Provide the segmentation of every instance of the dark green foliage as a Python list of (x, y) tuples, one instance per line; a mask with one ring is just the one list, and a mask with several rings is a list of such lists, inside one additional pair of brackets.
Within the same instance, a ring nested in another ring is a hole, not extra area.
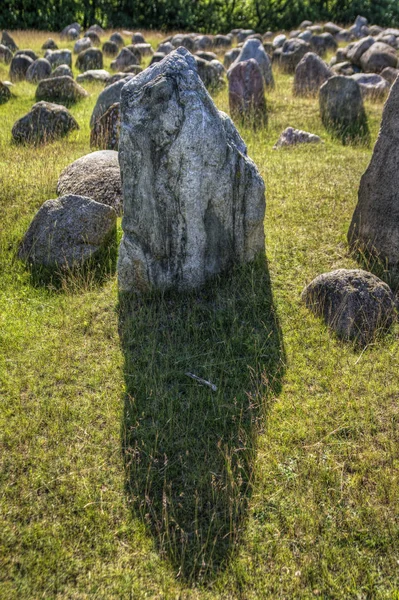
[(40, 29), (57, 30), (74, 21), (79, 21), (85, 28), (96, 21), (104, 27), (124, 27), (169, 30), (190, 30), (212, 32), (225, 32), (238, 27), (252, 27), (259, 31), (283, 29), (295, 27), (305, 18), (314, 21), (323, 21), (332, 20), (338, 23), (352, 23), (358, 14), (367, 17), (370, 23), (374, 23), (384, 26), (396, 26), (399, 22), (399, 3), (395, 0), (224, 0), (196, 0), (155, 0), (151, 2), (139, 0), (4, 0), (0, 17), (0, 28), (17, 29)]

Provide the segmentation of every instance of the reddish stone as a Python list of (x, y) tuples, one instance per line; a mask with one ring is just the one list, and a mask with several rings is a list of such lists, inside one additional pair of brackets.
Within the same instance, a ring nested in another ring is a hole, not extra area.
[(231, 70), (229, 76), (229, 97), (230, 113), (233, 119), (240, 119), (246, 121), (250, 121), (254, 126), (261, 125), (265, 125), (267, 121), (267, 110), (264, 89), (264, 80), (258, 64), (253, 58), (247, 61), (237, 63)]

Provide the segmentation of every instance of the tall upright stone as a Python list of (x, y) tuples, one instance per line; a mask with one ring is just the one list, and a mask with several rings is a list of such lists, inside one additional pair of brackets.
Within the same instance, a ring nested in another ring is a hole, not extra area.
[(261, 41), (257, 39), (253, 38), (246, 40), (241, 49), (240, 53), (234, 62), (233, 62), (228, 71), (228, 77), (230, 74), (232, 69), (237, 63), (246, 61), (250, 59), (256, 60), (261, 70), (264, 80), (266, 88), (274, 88), (274, 81), (271, 62), (269, 57), (265, 51)]
[(183, 290), (201, 286), (208, 278), (227, 270), (234, 264), (253, 260), (258, 253), (264, 252), (264, 235), (263, 222), (265, 210), (264, 183), (254, 163), (248, 158), (246, 147), (229, 117), (217, 109), (198, 75), (195, 59), (185, 48), (179, 48), (160, 62), (145, 70), (126, 84), (121, 92), (121, 124), (119, 153), (124, 199), (123, 236), (120, 247), (118, 266), (120, 291), (141, 291), (172, 288)]
[(364, 108), (360, 87), (356, 81), (348, 77), (340, 76), (334, 76), (327, 80), (321, 87), (319, 93), (319, 102), (321, 118), (323, 123), (327, 130), (340, 139), (344, 144), (349, 143), (369, 143), (369, 132), (366, 114)]
[(231, 70), (229, 80), (229, 99), (230, 113), (233, 119), (239, 119), (255, 127), (267, 124), (267, 110), (264, 89), (264, 82), (261, 71), (258, 64), (253, 58), (247, 61), (237, 63)]
[(352, 248), (372, 257), (372, 262), (381, 274), (381, 268), (389, 271), (385, 274), (395, 287), (399, 284), (399, 186), (399, 78), (392, 87), (384, 108), (380, 131), (369, 166), (362, 176), (358, 193), (358, 202), (350, 226), (348, 234), (348, 241)]

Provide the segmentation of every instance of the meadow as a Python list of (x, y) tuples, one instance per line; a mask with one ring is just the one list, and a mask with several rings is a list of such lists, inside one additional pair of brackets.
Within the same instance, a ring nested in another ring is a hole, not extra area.
[[(0, 597), (6, 600), (31, 598), (60, 599), (136, 598), (197, 600), (322, 598), (329, 599), (399, 599), (399, 356), (397, 324), (387, 335), (362, 349), (339, 340), (301, 304), (300, 295), (305, 285), (323, 271), (359, 266), (347, 246), (346, 234), (356, 202), (360, 178), (368, 164), (381, 119), (383, 102), (365, 103), (372, 139), (370, 147), (342, 145), (323, 130), (316, 99), (299, 99), (292, 96), (292, 77), (274, 69), (276, 89), (267, 93), (269, 119), (267, 128), (255, 131), (237, 126), (266, 183), (266, 257), (217, 279), (200, 291), (187, 294), (155, 294), (145, 298), (119, 297), (115, 269), (100, 281), (88, 273), (64, 278), (60, 289), (36, 283), (16, 256), (19, 243), (38, 207), (56, 194), (57, 177), (65, 166), (91, 151), (89, 121), (101, 84), (84, 85), (91, 95), (70, 109), (81, 127), (64, 140), (36, 148), (11, 143), (11, 126), (34, 105), (35, 86), (24, 81), (13, 86), (14, 97), (0, 108)], [(320, 135), (325, 144), (277, 151), (272, 147), (287, 125)], [(19, 46), (39, 51), (49, 33), (12, 32)], [(228, 113), (227, 88), (213, 95), (216, 106)], [(218, 386), (216, 392), (187, 376), (188, 371)], [(164, 36), (153, 32), (143, 32), (154, 48)], [(0, 64), (0, 80), (8, 80), (8, 67)], [(60, 47), (74, 47), (52, 35)]]

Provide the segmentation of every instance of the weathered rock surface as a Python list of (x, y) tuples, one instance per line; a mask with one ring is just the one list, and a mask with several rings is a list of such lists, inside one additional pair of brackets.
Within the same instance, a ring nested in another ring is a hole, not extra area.
[(237, 63), (230, 71), (229, 84), (229, 99), (230, 113), (233, 119), (239, 119), (248, 122), (255, 127), (267, 124), (267, 110), (264, 89), (264, 80), (259, 65), (253, 58), (249, 60)]
[(127, 67), (134, 65), (138, 65), (140, 61), (137, 58), (130, 49), (124, 46), (114, 61), (111, 62), (111, 70), (118, 71), (123, 70)]
[(369, 141), (369, 133), (366, 114), (364, 108), (360, 87), (357, 82), (350, 78), (342, 76), (334, 76), (321, 86), (319, 93), (319, 102), (321, 117), (323, 123), (326, 129), (341, 139), (343, 143)]
[(43, 102), (39, 102), (33, 106), (30, 112), (15, 123), (12, 129), (12, 136), (15, 142), (20, 143), (39, 144), (53, 141), (67, 135), (72, 130), (79, 129), (79, 125), (74, 118), (64, 106)]
[(349, 244), (355, 249), (359, 249), (363, 254), (369, 254), (380, 261), (384, 268), (388, 269), (390, 275), (396, 286), (399, 281), (399, 200), (398, 196), (399, 182), (399, 124), (398, 120), (399, 110), (399, 79), (393, 85), (391, 91), (384, 108), (380, 130), (370, 163), (361, 180), (358, 195), (358, 201), (348, 233)]
[(104, 43), (102, 47), (102, 51), (105, 56), (109, 56), (112, 57), (117, 56), (117, 55), (119, 51), (119, 46), (114, 42), (110, 40)]
[(43, 44), (42, 46), (42, 50), (46, 50), (51, 49), (49, 50), (54, 50), (58, 49), (58, 47), (54, 40), (52, 38), (48, 38)]
[(392, 67), (396, 68), (398, 64), (398, 59), (396, 50), (390, 46), (381, 42), (375, 42), (367, 51), (362, 54), (360, 61), (361, 66), (364, 72), (369, 73), (380, 73), (385, 67)]
[(72, 52), (68, 49), (61, 49), (59, 50), (47, 50), (44, 57), (49, 61), (53, 69), (61, 65), (67, 64), (71, 69), (72, 65)]
[(29, 49), (25, 49), (21, 50), (17, 50), (19, 51), (15, 52), (14, 57), (16, 57), (22, 55), (30, 57), (33, 61), (37, 60), (39, 58), (38, 56), (33, 50)]
[(85, 37), (76, 41), (75, 45), (73, 50), (75, 54), (78, 54), (94, 46), (90, 38)]
[(399, 74), (399, 69), (391, 67), (385, 67), (381, 73), (381, 76), (385, 78), (390, 84), (393, 84), (397, 78)]
[(67, 76), (62, 77), (54, 77), (40, 81), (36, 90), (36, 98), (38, 101), (42, 100), (50, 102), (60, 103), (68, 106), (69, 105), (73, 104), (89, 95), (84, 88), (71, 78)]
[(33, 83), (37, 83), (43, 79), (47, 78), (51, 75), (52, 69), (50, 64), (45, 58), (41, 58), (36, 60), (33, 64), (31, 64), (26, 73), (26, 80)]
[(110, 37), (110, 41), (115, 43), (118, 47), (122, 48), (124, 45), (124, 41), (123, 36), (118, 32), (114, 32)]
[(34, 217), (20, 245), (18, 254), (19, 258), (35, 266), (67, 268), (69, 269), (81, 266), (106, 245), (115, 229), (116, 223), (116, 213), (113, 208), (97, 202), (87, 197), (68, 195), (44, 203)]
[(225, 53), (223, 63), (225, 68), (228, 69), (235, 61), (239, 55), (241, 51), (240, 48), (234, 48)]
[(76, 62), (76, 66), (81, 72), (85, 72), (91, 70), (101, 70), (103, 67), (103, 56), (101, 51), (97, 48), (89, 48), (79, 53)]
[(68, 37), (69, 31), (73, 29), (74, 29), (79, 35), (81, 31), (81, 27), (79, 23), (75, 22), (67, 26), (61, 31), (60, 36), (61, 39), (67, 39)]
[(346, 58), (354, 64), (360, 67), (361, 63), (360, 60), (362, 56), (375, 42), (374, 38), (371, 36), (363, 38), (351, 46), (346, 53)]
[(70, 195), (86, 196), (100, 203), (112, 206), (119, 215), (122, 209), (122, 202), (121, 179), (117, 152), (112, 150), (102, 150), (93, 152), (78, 159), (64, 169), (59, 177), (57, 187), (57, 194), (61, 196)]
[(256, 39), (248, 39), (244, 44), (238, 56), (234, 62), (230, 67), (228, 71), (228, 77), (231, 71), (231, 70), (237, 63), (246, 61), (252, 58), (256, 60), (261, 70), (265, 83), (266, 88), (274, 88), (274, 81), (271, 62), (263, 47), (262, 43)]
[(119, 286), (122, 291), (143, 291), (153, 288), (168, 288), (189, 289), (202, 285), (208, 278), (227, 270), (235, 263), (249, 261), (264, 250), (263, 218), (265, 209), (264, 184), (253, 162), (247, 157), (245, 145), (230, 119), (217, 109), (198, 76), (194, 58), (182, 47), (136, 77), (122, 89), (121, 104), (121, 134), (119, 148), (124, 200), (123, 237), (120, 248), (118, 266)]
[(376, 276), (360, 269), (348, 270), (344, 268), (317, 276), (304, 290), (302, 294), (302, 299), (315, 315), (323, 317), (324, 321), (335, 331), (338, 336), (346, 340), (353, 340), (361, 344), (367, 344), (379, 333), (392, 325), (396, 315), (394, 297), (389, 287)]
[(320, 137), (314, 134), (299, 130), (292, 127), (287, 127), (282, 133), (273, 148), (276, 149), (283, 147), (291, 146), (300, 144), (317, 143), (321, 143), (322, 141)]
[(67, 76), (73, 79), (73, 74), (72, 70), (69, 66), (65, 64), (60, 64), (62, 65), (57, 66), (51, 74), (50, 77), (54, 78), (56, 77), (60, 77)]
[(21, 54), (23, 55), (14, 56), (10, 64), (9, 77), (12, 82), (16, 82), (25, 80), (27, 72), (29, 68), (34, 62), (31, 57)]
[(310, 45), (303, 40), (299, 39), (291, 39), (285, 41), (281, 49), (281, 52), (279, 56), (279, 63), (283, 71), (290, 73), (294, 73), (296, 67), (301, 60), (310, 50)]
[(91, 130), (90, 145), (91, 147), (109, 150), (118, 150), (120, 130), (120, 103), (115, 103), (98, 119)]
[(90, 126), (93, 127), (97, 120), (114, 104), (120, 102), (120, 97), (122, 88), (126, 84), (127, 80), (132, 78), (134, 75), (128, 75), (112, 84), (107, 86), (99, 95), (90, 120)]
[(317, 54), (309, 52), (304, 55), (304, 56), (298, 64), (295, 70), (293, 89), (294, 94), (298, 96), (316, 95), (321, 87), (329, 78), (333, 76), (332, 72), (326, 64)]
[(375, 100), (380, 100), (386, 97), (390, 90), (390, 85), (387, 80), (382, 77), (381, 75), (368, 73), (369, 74), (358, 73), (351, 76), (351, 78), (355, 80), (359, 84), (363, 98), (369, 98)]

